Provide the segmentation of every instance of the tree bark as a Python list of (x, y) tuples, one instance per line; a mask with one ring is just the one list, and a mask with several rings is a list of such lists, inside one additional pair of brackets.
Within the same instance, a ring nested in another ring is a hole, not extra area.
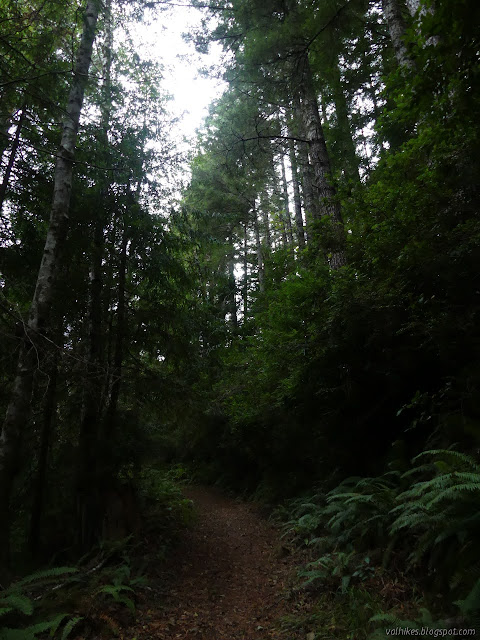
[(359, 160), (357, 156), (350, 123), (348, 106), (343, 87), (340, 69), (337, 59), (333, 67), (332, 87), (337, 123), (340, 134), (340, 145), (341, 161), (347, 173), (347, 178), (351, 178), (355, 182), (360, 182), (359, 165)]
[(20, 141), (20, 135), (26, 116), (26, 108), (22, 107), (16, 129), (6, 168), (3, 175), (2, 183), (0, 186), (0, 213), (1, 213), (5, 199), (11, 174), (15, 161)]
[(265, 233), (265, 237), (266, 245), (269, 252), (272, 248), (272, 240), (271, 236), (269, 216), (267, 207), (261, 206), (263, 222)]
[(84, 26), (75, 65), (73, 82), (70, 90), (55, 171), (53, 200), (49, 227), (25, 333), (20, 350), (17, 371), (0, 439), (0, 566), (6, 566), (9, 557), (10, 497), (18, 467), (22, 432), (29, 419), (33, 375), (37, 364), (37, 351), (33, 344), (41, 334), (47, 331), (60, 257), (60, 251), (64, 242), (68, 228), (68, 218), (73, 176), (73, 163), (80, 117), (91, 60), (98, 14), (98, 0), (88, 0), (85, 11)]
[[(100, 528), (100, 524), (91, 521), (96, 513), (100, 519), (101, 509), (99, 505), (89, 513), (88, 504), (95, 504), (98, 490), (96, 474), (97, 460), (100, 453), (98, 442), (105, 397), (108, 387), (104, 357), (105, 350), (103, 324), (103, 272), (102, 265), (105, 244), (104, 231), (107, 221), (107, 211), (106, 200), (110, 186), (105, 175), (101, 175), (97, 183), (99, 206), (93, 229), (93, 236), (90, 278), (89, 323), (89, 348), (85, 379), (84, 402), (79, 437), (79, 467), (77, 471), (77, 512), (80, 516), (79, 531), (83, 531), (80, 547), (87, 548), (95, 536), (90, 533)], [(111, 108), (111, 75), (113, 38), (111, 16), (111, 0), (107, 0), (104, 11), (105, 27), (105, 37), (103, 75), (104, 79), (101, 95), (101, 121), (98, 136), (99, 149), (108, 150), (108, 134), (110, 126)]]
[(289, 206), (288, 186), (286, 177), (285, 162), (284, 156), (282, 154), (281, 161), (281, 173), (282, 179), (283, 195), (285, 215), (286, 229), (289, 243), (293, 250), (294, 243), (293, 239), (293, 235), (291, 219), (290, 215)]
[(231, 253), (228, 258), (228, 281), (229, 303), (229, 308), (230, 318), (233, 330), (236, 331), (238, 328), (237, 305), (236, 300), (236, 283), (234, 270), (235, 266), (233, 251), (233, 239), (230, 240), (232, 249)]
[(35, 481), (29, 532), (28, 547), (32, 558), (36, 560), (40, 548), (41, 532), (41, 522), (43, 513), (48, 467), (48, 456), (51, 443), (54, 426), (54, 419), (57, 406), (56, 394), (58, 374), (59, 352), (57, 348), (53, 354), (53, 360), (50, 372), (50, 377), (44, 405), (43, 420), (40, 442), (40, 446), (36, 479)]
[(310, 241), (312, 234), (312, 228), (313, 222), (320, 218), (317, 203), (314, 197), (313, 176), (313, 170), (308, 155), (308, 146), (304, 143), (300, 143), (299, 148), (299, 161), (301, 173), (301, 179), (304, 208), (306, 220), (307, 240)]
[[(312, 223), (320, 217), (318, 209), (317, 203), (314, 197), (313, 178), (313, 171), (308, 154), (308, 142), (298, 142), (298, 163), (300, 171), (300, 183), (302, 187), (303, 205), (304, 209), (307, 235), (307, 242), (310, 240), (312, 231)], [(289, 127), (290, 135), (306, 140), (306, 133), (303, 127), (300, 95), (298, 94), (294, 98), (295, 111), (291, 119)]]
[(400, 68), (413, 69), (414, 65), (405, 42), (406, 25), (403, 17), (399, 0), (382, 0), (383, 11), (389, 32), (395, 55)]
[(345, 249), (345, 239), (340, 205), (336, 196), (336, 191), (333, 184), (330, 161), (319, 114), (318, 103), (314, 89), (311, 69), (307, 54), (305, 54), (302, 61), (300, 94), (301, 98), (300, 105), (308, 146), (309, 157), (313, 170), (313, 178), (314, 198), (319, 204), (319, 210), (321, 218), (328, 217), (331, 224), (331, 232), (324, 250), (327, 254), (330, 267), (336, 269), (346, 264)]
[(243, 288), (243, 323), (245, 323), (247, 319), (248, 307), (248, 225), (246, 221), (244, 225), (243, 262), (244, 277)]
[(305, 248), (305, 236), (303, 222), (300, 191), (298, 172), (298, 167), (296, 155), (295, 146), (293, 139), (289, 139), (289, 156), (292, 175), (292, 179), (294, 199), (296, 234), (297, 236), (299, 249), (302, 250)]
[[(10, 143), (9, 131), (11, 124), (11, 114), (7, 114), (7, 109), (0, 116), (0, 166), (4, 157), (3, 156)], [(3, 96), (0, 95), (0, 104), (3, 104)], [(11, 112), (14, 113), (14, 110)]]
[(254, 203), (253, 212), (253, 217), (255, 237), (256, 244), (257, 262), (258, 271), (259, 289), (262, 294), (265, 290), (265, 277), (264, 266), (263, 253), (260, 235), (259, 224), (256, 206)]
[(108, 408), (106, 417), (104, 437), (107, 442), (110, 439), (113, 432), (121, 385), (124, 345), (126, 325), (126, 286), (127, 264), (128, 229), (125, 223), (120, 252), (118, 295), (116, 334), (113, 362), (113, 379)]

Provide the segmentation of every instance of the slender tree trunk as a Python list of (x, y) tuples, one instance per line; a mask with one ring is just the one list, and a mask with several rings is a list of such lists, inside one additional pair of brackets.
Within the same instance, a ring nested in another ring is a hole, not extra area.
[(112, 443), (122, 379), (123, 357), (126, 323), (126, 287), (128, 230), (126, 224), (122, 234), (120, 252), (117, 309), (113, 348), (112, 377), (109, 400), (101, 433), (98, 425), (99, 413), (95, 415), (97, 422), (83, 422), (79, 442), (79, 458), (76, 487), (77, 493), (78, 543), (81, 550), (88, 550), (102, 535), (102, 527), (105, 510), (105, 506), (102, 496), (102, 490), (109, 486), (113, 469), (111, 465)]
[(341, 142), (341, 161), (348, 174), (346, 178), (350, 178), (356, 182), (360, 182), (359, 165), (359, 160), (356, 153), (355, 144), (353, 140), (350, 123), (348, 106), (343, 87), (338, 58), (333, 66), (333, 74), (332, 85), (338, 129), (339, 129)]
[(20, 135), (26, 116), (26, 107), (22, 107), (16, 129), (14, 138), (5, 170), (0, 188), (0, 213), (1, 213), (6, 196), (11, 173), (14, 165), (20, 141)]
[(292, 174), (292, 179), (294, 199), (295, 221), (299, 250), (303, 250), (305, 247), (305, 236), (303, 222), (300, 191), (298, 172), (298, 167), (296, 155), (295, 146), (293, 139), (289, 139), (289, 156)]
[(32, 506), (28, 544), (29, 550), (32, 558), (37, 558), (40, 547), (41, 531), (41, 521), (43, 513), (48, 467), (48, 456), (51, 443), (54, 426), (54, 421), (57, 404), (56, 395), (58, 374), (59, 350), (55, 350), (53, 354), (53, 360), (50, 372), (50, 377), (45, 401), (37, 470)]
[(230, 240), (232, 248), (231, 253), (228, 258), (228, 280), (229, 302), (229, 308), (230, 318), (233, 330), (236, 331), (238, 328), (237, 305), (236, 300), (236, 283), (234, 270), (235, 268), (235, 264), (233, 252), (233, 239)]
[(59, 262), (60, 251), (64, 242), (68, 228), (68, 218), (73, 176), (73, 163), (80, 116), (90, 66), (98, 13), (98, 0), (88, 0), (85, 12), (84, 26), (75, 65), (73, 82), (69, 96), (55, 171), (53, 200), (49, 227), (42, 259), (37, 278), (36, 287), (20, 352), (17, 371), (0, 439), (0, 566), (6, 566), (9, 557), (10, 497), (13, 486), (13, 481), (18, 469), (21, 437), (29, 418), (33, 377), (37, 362), (37, 351), (33, 344), (41, 334), (47, 331)]
[[(281, 237), (281, 243), (284, 248), (288, 247), (287, 229), (286, 214), (284, 208), (280, 207), (273, 218), (278, 220), (277, 230), (279, 229)], [(279, 189), (277, 168), (275, 162), (275, 157), (272, 155), (270, 159), (270, 167), (273, 184), (273, 194), (280, 199), (284, 198)], [(274, 224), (273, 231), (274, 239), (275, 241), (275, 226)]]
[(245, 221), (244, 228), (243, 265), (244, 274), (243, 291), (243, 321), (245, 325), (247, 319), (248, 307), (248, 225)]
[(306, 144), (301, 143), (299, 147), (299, 158), (302, 177), (302, 190), (306, 220), (306, 224), (308, 240), (310, 242), (312, 235), (312, 226), (314, 221), (319, 219), (318, 204), (314, 196), (314, 191), (313, 180), (314, 182), (313, 170), (308, 155), (308, 149)]
[[(99, 200), (98, 214), (94, 222), (90, 278), (89, 323), (89, 348), (85, 379), (84, 402), (79, 436), (80, 452), (76, 491), (77, 513), (80, 519), (78, 530), (83, 532), (80, 547), (87, 548), (92, 542), (101, 524), (93, 522), (94, 517), (101, 517), (101, 505), (97, 505), (98, 479), (95, 472), (100, 451), (98, 444), (105, 392), (108, 382), (105, 372), (104, 353), (105, 349), (103, 327), (103, 272), (102, 265), (105, 244), (104, 231), (107, 221), (107, 209), (106, 200), (109, 190), (106, 175), (101, 175), (98, 180)], [(101, 122), (98, 134), (99, 149), (108, 150), (109, 145), (108, 136), (111, 112), (111, 74), (113, 38), (111, 16), (111, 0), (106, 0), (104, 12), (106, 33), (105, 37), (103, 75), (104, 79), (101, 96)], [(88, 505), (95, 505), (91, 510)]]
[[(11, 124), (11, 115), (5, 111), (0, 117), (0, 165), (3, 159), (3, 156), (10, 143), (9, 131)], [(0, 95), (0, 104), (2, 104), (4, 97)]]
[(281, 172), (282, 178), (283, 196), (285, 212), (285, 217), (286, 227), (288, 238), (289, 243), (293, 250), (294, 243), (293, 239), (293, 235), (291, 219), (290, 215), (289, 206), (288, 186), (286, 177), (285, 162), (284, 156), (282, 154), (281, 161)]
[(278, 218), (280, 223), (280, 230), (282, 241), (282, 246), (287, 249), (289, 245), (288, 240), (287, 233), (287, 229), (285, 217), (285, 212), (284, 210), (280, 210), (278, 214)]
[(124, 345), (126, 326), (126, 286), (127, 264), (128, 229), (125, 224), (120, 252), (117, 317), (116, 334), (113, 363), (113, 379), (109, 402), (105, 424), (105, 432), (104, 436), (107, 441), (112, 435), (116, 416), (121, 385), (122, 374)]
[[(312, 225), (315, 220), (319, 219), (318, 203), (314, 197), (313, 176), (313, 171), (308, 154), (308, 142), (298, 142), (298, 162), (300, 171), (303, 201), (306, 222), (307, 240), (310, 241), (312, 233)], [(291, 121), (290, 128), (292, 134), (306, 140), (306, 134), (301, 117), (302, 110), (300, 96), (296, 94), (294, 102), (295, 106), (295, 111)]]
[(259, 224), (257, 210), (254, 203), (253, 212), (253, 217), (255, 237), (257, 258), (258, 275), (259, 285), (259, 289), (262, 294), (265, 290), (265, 278), (264, 265), (262, 245), (260, 235)]
[(329, 263), (332, 269), (336, 269), (346, 264), (345, 249), (345, 239), (340, 206), (333, 183), (330, 162), (319, 114), (317, 98), (314, 91), (313, 80), (308, 55), (304, 55), (303, 61), (301, 91), (301, 111), (309, 147), (309, 153), (314, 175), (314, 198), (319, 203), (320, 217), (328, 217), (331, 222), (331, 236), (328, 240), (328, 246), (323, 247), (327, 254)]
[(272, 242), (270, 226), (268, 211), (267, 207), (261, 205), (262, 216), (265, 233), (265, 237), (266, 245), (269, 252), (272, 248)]
[(382, 0), (383, 11), (393, 47), (398, 64), (400, 68), (414, 69), (414, 64), (410, 55), (405, 40), (406, 27), (402, 13), (399, 0)]
[(79, 451), (76, 486), (76, 502), (79, 521), (77, 530), (80, 534), (80, 549), (87, 549), (94, 542), (100, 526), (95, 520), (99, 520), (101, 516), (101, 509), (98, 496), (97, 459), (99, 452), (98, 442), (102, 400), (102, 393), (104, 385), (103, 349), (102, 312), (102, 260), (104, 243), (103, 238), (103, 217), (101, 213), (95, 224), (90, 289), (89, 316), (89, 350), (85, 378), (85, 398), (79, 434)]

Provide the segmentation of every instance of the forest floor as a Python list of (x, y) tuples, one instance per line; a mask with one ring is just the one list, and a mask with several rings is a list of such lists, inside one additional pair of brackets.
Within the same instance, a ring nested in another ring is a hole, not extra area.
[[(143, 601), (138, 603), (137, 623), (124, 638), (179, 640), (274, 640), (287, 638), (280, 628), (279, 618), (308, 607), (299, 593), (292, 589), (295, 579), (294, 559), (284, 552), (278, 531), (265, 520), (254, 506), (226, 497), (211, 489), (190, 486), (185, 492), (188, 498), (192, 499), (197, 516), (194, 525), (183, 533), (181, 541), (169, 560), (167, 569), (160, 570), (150, 582), (151, 590)], [(305, 631), (300, 637), (305, 638)]]

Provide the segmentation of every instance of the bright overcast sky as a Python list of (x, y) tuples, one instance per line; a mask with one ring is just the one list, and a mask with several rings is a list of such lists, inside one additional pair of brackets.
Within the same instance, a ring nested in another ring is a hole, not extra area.
[(201, 11), (188, 7), (177, 6), (159, 13), (157, 19), (149, 21), (149, 25), (141, 27), (139, 33), (141, 44), (146, 50), (146, 55), (157, 59), (165, 66), (163, 89), (174, 97), (168, 108), (175, 116), (182, 116), (179, 127), (184, 136), (191, 137), (195, 136), (195, 131), (201, 124), (208, 112), (208, 106), (221, 92), (224, 86), (217, 80), (199, 75), (199, 68), (218, 62), (220, 55), (219, 45), (212, 46), (209, 55), (201, 55), (195, 52), (194, 44), (183, 41), (182, 33), (189, 32), (201, 23)]

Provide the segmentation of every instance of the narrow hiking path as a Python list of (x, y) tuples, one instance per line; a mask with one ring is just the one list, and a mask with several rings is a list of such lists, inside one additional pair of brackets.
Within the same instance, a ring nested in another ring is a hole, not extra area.
[(286, 596), (294, 574), (291, 558), (280, 556), (281, 543), (277, 531), (248, 504), (232, 500), (210, 489), (196, 487), (187, 489), (186, 495), (194, 501), (199, 520), (186, 532), (172, 560), (173, 574), (166, 589), (153, 592), (157, 601), (153, 597), (139, 606), (137, 627), (133, 630), (137, 640), (149, 640), (155, 638), (170, 640), (266, 640), (286, 638), (279, 633), (278, 620), (295, 607), (295, 603)]

